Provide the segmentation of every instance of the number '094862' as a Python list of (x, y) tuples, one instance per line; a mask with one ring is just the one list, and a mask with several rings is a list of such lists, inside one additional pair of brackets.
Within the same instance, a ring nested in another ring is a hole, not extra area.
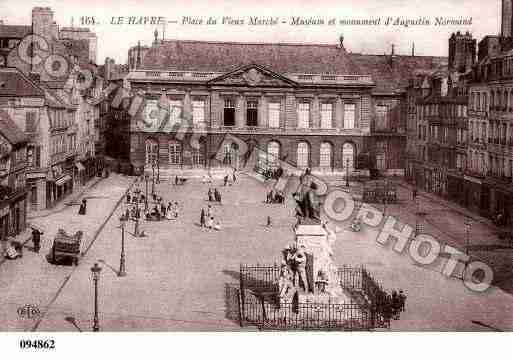
[(20, 341), (20, 348), (23, 349), (55, 349), (55, 341), (52, 339), (37, 339), (33, 340), (27, 339), (28, 340), (23, 339), (21, 340)]

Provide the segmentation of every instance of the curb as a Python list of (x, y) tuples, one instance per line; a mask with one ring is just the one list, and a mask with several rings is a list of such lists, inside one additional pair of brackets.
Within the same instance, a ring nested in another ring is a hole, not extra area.
[[(101, 233), (105, 226), (111, 218), (125, 197), (126, 191), (120, 196), (120, 198), (116, 203), (111, 212), (106, 218), (97, 230), (95, 231), (91, 241), (89, 243), (85, 250), (81, 252), (80, 257), (84, 258), (87, 253)], [(64, 288), (69, 281), (76, 270), (77, 270), (78, 266), (74, 266), (73, 270), (71, 272), (64, 280), (57, 292), (46, 307), (46, 309), (38, 319), (38, 320), (30, 330), (31, 332), (35, 332), (38, 328), (41, 323), (48, 312), (50, 308), (57, 299), (60, 293)], [(132, 187), (137, 179), (135, 179), (128, 187), (128, 189), (132, 188)]]
[(72, 202), (82, 196), (83, 194), (97, 186), (100, 182), (104, 180), (104, 178), (99, 178), (101, 179), (98, 179), (88, 187), (84, 188), (79, 192), (77, 194), (73, 200), (70, 198), (65, 201), (59, 203), (59, 207), (57, 208), (52, 209), (48, 210), (48, 213), (44, 213), (39, 215), (29, 216), (27, 216), (27, 219), (31, 219), (44, 218), (49, 216), (60, 212), (66, 209), (68, 205), (66, 204)]

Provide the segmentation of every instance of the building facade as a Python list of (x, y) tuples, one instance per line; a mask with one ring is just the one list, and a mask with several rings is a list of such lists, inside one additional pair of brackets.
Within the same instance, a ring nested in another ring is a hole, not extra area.
[[(403, 159), (392, 151), (399, 153), (406, 141), (404, 110), (405, 86), (408, 71), (415, 67), (433, 67), (433, 58), (387, 55), (382, 56), (351, 54), (346, 51), (342, 41), (335, 45), (297, 44), (264, 44), (223, 42), (155, 40), (152, 46), (145, 50), (141, 65), (124, 77), (123, 83), (133, 91), (143, 93), (146, 107), (131, 119), (127, 131), (119, 131), (119, 143), (129, 143), (129, 161), (137, 173), (156, 164), (159, 171), (172, 173), (177, 169), (227, 167), (241, 168), (240, 144), (227, 144), (224, 137), (228, 134), (238, 137), (245, 149), (259, 148), (261, 162), (272, 162), (273, 157), (285, 160), (300, 168), (311, 168), (314, 173), (326, 175), (348, 174), (354, 176), (368, 176), (372, 169), (401, 169)], [(171, 106), (170, 116), (164, 125), (152, 116), (163, 102)], [(130, 49), (133, 58), (138, 47)], [(188, 125), (184, 135), (184, 119)], [(218, 152), (223, 154), (220, 162)], [(124, 117), (118, 114), (118, 121)]]
[(25, 183), (25, 173), (27, 162), (27, 156), (26, 147), (28, 139), (22, 131), (16, 125), (5, 111), (0, 110), (0, 241), (3, 249), (8, 237), (18, 235), (26, 228), (27, 198)]

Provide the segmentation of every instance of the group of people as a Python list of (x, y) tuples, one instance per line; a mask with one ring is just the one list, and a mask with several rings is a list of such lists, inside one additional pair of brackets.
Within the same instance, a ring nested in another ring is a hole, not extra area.
[(221, 230), (221, 225), (219, 219), (215, 220), (213, 210), (211, 205), (208, 205), (207, 210), (203, 208), (201, 209), (200, 218), (200, 227), (203, 228), (218, 230), (218, 231)]
[(212, 188), (209, 188), (208, 191), (207, 196), (208, 194), (208, 201), (211, 202), (217, 202), (221, 203), (221, 193), (215, 187), (213, 191)]
[(377, 297), (376, 306), (376, 311), (382, 315), (384, 320), (389, 323), (391, 319), (398, 320), (401, 312), (405, 311), (406, 296), (402, 290), (398, 292), (394, 290), (391, 295), (383, 292)]
[[(229, 176), (230, 175), (226, 174), (223, 179), (224, 185), (225, 186), (227, 186), (229, 182)], [(232, 183), (234, 184), (236, 183), (236, 179), (235, 170), (232, 175)], [(230, 184), (231, 186), (231, 183)]]
[(159, 221), (165, 219), (170, 220), (178, 218), (179, 214), (179, 203), (175, 201), (176, 202), (169, 201), (167, 205), (163, 202), (162, 197), (157, 197), (157, 198), (151, 211), (148, 208), (145, 212), (145, 219), (151, 221), (151, 220), (155, 221), (155, 220)]
[(132, 195), (129, 190), (126, 195), (126, 203), (129, 204), (133, 204), (144, 203), (146, 202), (146, 198), (139, 188), (135, 188), (134, 192)]
[(266, 203), (271, 204), (283, 204), (285, 200), (285, 197), (282, 191), (274, 191), (274, 189), (272, 189), (267, 193), (266, 198)]

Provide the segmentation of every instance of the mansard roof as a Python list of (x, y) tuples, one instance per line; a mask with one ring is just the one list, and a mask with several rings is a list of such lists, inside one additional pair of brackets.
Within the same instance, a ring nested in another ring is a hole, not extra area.
[(256, 63), (280, 74), (295, 73), (316, 73), (345, 74), (349, 75), (362, 74), (358, 67), (354, 64), (349, 55), (343, 47), (337, 45), (321, 44), (265, 43), (248, 43), (180, 40), (165, 40), (156, 45), (152, 46), (144, 58), (141, 68), (152, 70), (184, 70), (227, 73), (246, 65)]
[(379, 93), (389, 93), (403, 90), (408, 86), (410, 78), (416, 73), (420, 71), (434, 71), (444, 67), (447, 63), (447, 57), (441, 57), (426, 56), (382, 55), (356, 54), (350, 54), (351, 58), (356, 65), (365, 73), (371, 75), (376, 84), (374, 92)]
[(21, 25), (0, 25), (0, 38), (11, 38), (20, 39), (28, 35), (32, 32), (32, 28), (31, 26)]

